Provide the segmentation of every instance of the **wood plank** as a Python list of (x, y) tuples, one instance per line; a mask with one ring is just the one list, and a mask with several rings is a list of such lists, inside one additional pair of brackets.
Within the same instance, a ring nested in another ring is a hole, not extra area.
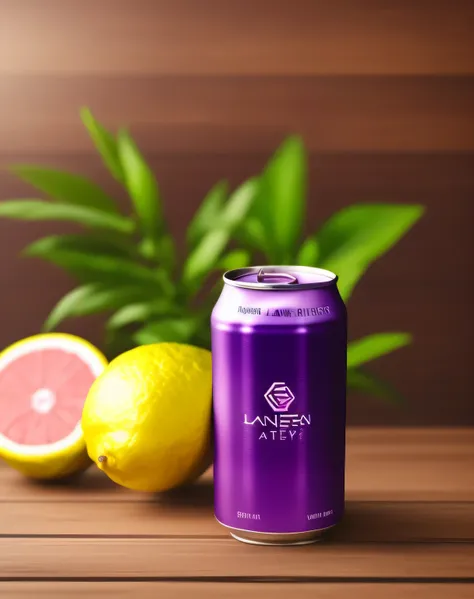
[(133, 9), (127, 0), (67, 2), (60, 0), (1, 0), (3, 33), (0, 37), (0, 54), (9, 58), (0, 62), (0, 73), (24, 72), (43, 73), (127, 73), (133, 75), (145, 73), (222, 74), (366, 74), (473, 73), (471, 34), (473, 7), (469, 1), (439, 2), (401, 0), (397, 2), (361, 0), (355, 1), (293, 0), (291, 4), (282, 0), (243, 0), (237, 4), (215, 0), (201, 0), (199, 6), (192, 0), (134, 0)]
[(18, 578), (79, 577), (123, 578), (138, 577), (180, 578), (211, 577), (250, 577), (329, 578), (344, 577), (361, 579), (411, 577), (418, 579), (431, 578), (459, 578), (472, 577), (474, 562), (474, 544), (333, 544), (327, 543), (290, 550), (283, 547), (265, 547), (249, 546), (230, 539), (90, 539), (0, 538), (0, 579)]
[(474, 541), (474, 502), (458, 503), (412, 502), (393, 502), (371, 501), (363, 502), (347, 501), (345, 516), (340, 525), (332, 530), (329, 536), (331, 541), (344, 543), (349, 542), (354, 543), (394, 542), (398, 543)]
[[(474, 429), (444, 429), (440, 428), (426, 429), (413, 428), (405, 429), (375, 429), (364, 427), (348, 428), (347, 436), (346, 495), (347, 501), (474, 501), (474, 479), (466, 473), (474, 472)], [(56, 501), (139, 501), (150, 502), (150, 495), (131, 492), (114, 484), (93, 466), (84, 476), (70, 482), (39, 484), (27, 480), (0, 461), (0, 501), (14, 502), (18, 501), (45, 502)], [(213, 500), (209, 472), (201, 480), (190, 496), (188, 490), (183, 490), (180, 497), (170, 498), (171, 503), (207, 505)]]
[(108, 598), (125, 599), (136, 597), (143, 599), (192, 597), (196, 599), (219, 599), (223, 597), (231, 599), (240, 599), (244, 596), (248, 599), (285, 599), (290, 596), (300, 599), (338, 599), (349, 597), (356, 599), (400, 599), (447, 599), (472, 599), (473, 586), (469, 584), (441, 584), (431, 583), (415, 584), (399, 583), (389, 584), (345, 583), (270, 583), (218, 583), (198, 582), (194, 583), (162, 582), (36, 582), (0, 582), (0, 597), (11, 599), (29, 599), (33, 596), (39, 599), (62, 599), (66, 597), (73, 599), (86, 597), (90, 599)]
[[(224, 537), (228, 537), (228, 532), (213, 519), (212, 488), (207, 501), (204, 505), (191, 488), (184, 503), (183, 498), (154, 498), (132, 502), (107, 502), (106, 497), (102, 502), (74, 501), (60, 502), (51, 497), (49, 502), (3, 502), (0, 513), (0, 530), (3, 537), (15, 536), (106, 537), (138, 538), (143, 537)], [(474, 542), (474, 502), (361, 502), (347, 501), (346, 512), (343, 522), (327, 535), (331, 541), (344, 543), (459, 542)]]
[(389, 499), (396, 500), (411, 499), (432, 501), (452, 499), (471, 501), (474, 497), (474, 478), (466, 474), (474, 470), (474, 429), (394, 429), (393, 431), (381, 429), (356, 428), (348, 431), (347, 476), (348, 497), (360, 499)]
[(474, 77), (284, 77), (153, 77), (137, 76), (131, 85), (127, 76), (4, 75), (0, 89), (0, 153), (72, 154), (90, 150), (90, 143), (79, 121), (78, 110), (83, 104), (91, 106), (96, 114), (111, 125), (129, 124), (143, 149), (168, 153), (200, 152), (205, 154), (226, 152), (241, 153), (272, 150), (287, 133), (302, 133), (310, 150), (321, 152), (449, 152), (474, 151)]

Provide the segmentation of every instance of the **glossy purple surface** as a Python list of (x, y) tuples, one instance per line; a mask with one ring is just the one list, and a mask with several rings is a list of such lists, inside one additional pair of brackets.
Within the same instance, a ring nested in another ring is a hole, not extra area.
[(292, 533), (323, 529), (335, 524), (342, 516), (344, 503), (345, 413), (346, 391), (346, 311), (335, 284), (319, 289), (297, 290), (252, 290), (226, 285), (212, 313), (212, 331), (215, 450), (214, 474), (215, 486), (215, 515), (221, 523), (232, 528), (265, 533)]

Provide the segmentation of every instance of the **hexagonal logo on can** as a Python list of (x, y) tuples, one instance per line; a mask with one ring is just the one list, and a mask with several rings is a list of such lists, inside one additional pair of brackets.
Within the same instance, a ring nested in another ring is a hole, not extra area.
[(296, 399), (289, 387), (283, 382), (275, 382), (270, 387), (265, 394), (265, 398), (272, 409), (276, 412), (287, 412), (291, 403)]

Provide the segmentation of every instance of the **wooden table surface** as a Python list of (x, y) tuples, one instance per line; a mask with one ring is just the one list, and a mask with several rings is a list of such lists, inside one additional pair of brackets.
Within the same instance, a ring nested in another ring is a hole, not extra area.
[(474, 597), (474, 429), (353, 429), (348, 431), (346, 514), (343, 522), (320, 544), (298, 547), (262, 547), (245, 545), (231, 539), (212, 517), (212, 480), (209, 472), (192, 488), (160, 496), (134, 493), (115, 486), (94, 467), (75, 483), (33, 484), (2, 464), (0, 468), (0, 598), (20, 599), (28, 596), (40, 599), (88, 597), (147, 599), (153, 597), (206, 597), (210, 599), (241, 596), (278, 599), (289, 596), (333, 599), (337, 597), (450, 599)]

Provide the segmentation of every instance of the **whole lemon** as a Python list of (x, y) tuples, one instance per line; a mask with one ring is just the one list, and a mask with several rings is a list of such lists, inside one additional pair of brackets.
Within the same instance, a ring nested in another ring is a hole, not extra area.
[(145, 491), (162, 491), (181, 485), (201, 473), (206, 465), (210, 448), (211, 412), (212, 396), (211, 353), (207, 350), (179, 343), (159, 343), (135, 348), (115, 358), (93, 384), (85, 402), (82, 419), (82, 427), (89, 456), (113, 481), (131, 489)]

